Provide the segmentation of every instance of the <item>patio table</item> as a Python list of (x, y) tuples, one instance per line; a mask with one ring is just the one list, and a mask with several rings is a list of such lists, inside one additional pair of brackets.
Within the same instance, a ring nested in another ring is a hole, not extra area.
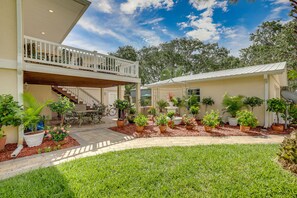
[(79, 128), (84, 122), (88, 121), (86, 122), (91, 122), (92, 124), (96, 124), (100, 122), (101, 122), (102, 114), (101, 116), (98, 110), (85, 110), (83, 111), (74, 111), (78, 118), (78, 120)]

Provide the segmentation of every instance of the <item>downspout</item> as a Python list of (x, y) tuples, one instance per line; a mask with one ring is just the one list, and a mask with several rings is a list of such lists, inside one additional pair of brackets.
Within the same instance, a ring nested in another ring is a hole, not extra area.
[(268, 128), (269, 126), (269, 113), (270, 112), (266, 111), (267, 107), (267, 101), (269, 98), (269, 76), (266, 74), (264, 74), (264, 112), (265, 110), (264, 118), (265, 122), (264, 120), (264, 128)]
[[(19, 104), (22, 105), (23, 103), (22, 95), (23, 91), (23, 42), (23, 30), (22, 11), (22, 0), (16, 0), (16, 4), (17, 32), (17, 95)], [(19, 126), (18, 129), (18, 144), (17, 148), (11, 155), (11, 157), (15, 157), (19, 154), (23, 147), (23, 139), (24, 135), (23, 126)]]

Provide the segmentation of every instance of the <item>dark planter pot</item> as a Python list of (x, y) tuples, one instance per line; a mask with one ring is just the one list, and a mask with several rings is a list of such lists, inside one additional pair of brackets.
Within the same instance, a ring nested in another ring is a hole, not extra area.
[(161, 133), (165, 133), (167, 128), (167, 126), (165, 124), (164, 126), (163, 125), (159, 126), (159, 128)]

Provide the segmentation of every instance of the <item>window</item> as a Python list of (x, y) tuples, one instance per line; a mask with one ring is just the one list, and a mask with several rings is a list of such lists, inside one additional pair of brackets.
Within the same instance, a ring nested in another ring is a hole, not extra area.
[(196, 88), (194, 89), (188, 89), (187, 92), (188, 97), (189, 96), (194, 95), (192, 96), (197, 96), (198, 100), (199, 103), (200, 101), (200, 89)]

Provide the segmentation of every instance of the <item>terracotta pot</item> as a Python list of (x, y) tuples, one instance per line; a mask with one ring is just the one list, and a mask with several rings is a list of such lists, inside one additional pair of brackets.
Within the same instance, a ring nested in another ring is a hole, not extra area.
[(0, 140), (0, 151), (4, 150), (5, 148), (6, 140), (6, 136), (3, 136)]
[(250, 128), (249, 126), (244, 126), (240, 125), (240, 131), (243, 132), (247, 132), (251, 129)]
[(209, 126), (204, 126), (204, 130), (207, 132), (212, 132), (212, 130), (213, 128)]
[(139, 132), (143, 132), (144, 128), (144, 126), (137, 126), (136, 124), (136, 131)]
[(117, 120), (117, 127), (121, 128), (124, 127), (125, 123), (125, 121), (123, 120)]
[(284, 130), (284, 125), (280, 124), (274, 124), (271, 126), (272, 130), (280, 132), (283, 132)]
[(166, 132), (167, 126), (166, 125), (162, 125), (160, 126), (159, 127), (161, 133), (162, 133)]
[(195, 125), (186, 125), (186, 129), (189, 130), (193, 130), (194, 126)]

